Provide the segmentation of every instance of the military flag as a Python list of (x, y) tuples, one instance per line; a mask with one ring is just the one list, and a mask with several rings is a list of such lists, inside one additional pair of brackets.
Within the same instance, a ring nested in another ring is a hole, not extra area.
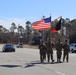
[(52, 29), (52, 32), (56, 32), (60, 30), (61, 28), (61, 17), (54, 29)]

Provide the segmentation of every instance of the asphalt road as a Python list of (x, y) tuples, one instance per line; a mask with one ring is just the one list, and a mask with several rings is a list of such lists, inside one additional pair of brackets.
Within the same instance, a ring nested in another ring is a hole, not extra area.
[(2, 45), (0, 45), (0, 75), (76, 75), (76, 53), (70, 53), (69, 57), (70, 55), (69, 63), (65, 62), (60, 63), (56, 63), (56, 51), (54, 51), (54, 58), (55, 62), (54, 64), (50, 63), (47, 62), (47, 60), (42, 64), (40, 63), (39, 58), (39, 50), (37, 49), (23, 48), (16, 48), (16, 52), (2, 52)]

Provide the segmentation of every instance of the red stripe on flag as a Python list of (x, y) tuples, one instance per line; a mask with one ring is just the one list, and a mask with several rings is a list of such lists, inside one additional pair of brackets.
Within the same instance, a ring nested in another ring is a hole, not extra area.
[(41, 21), (34, 22), (33, 25), (33, 29), (37, 30), (41, 30), (48, 29), (51, 27), (50, 23), (45, 23), (44, 20), (39, 20)]
[(32, 24), (35, 25), (36, 25), (40, 23), (44, 23), (44, 20), (39, 20), (41, 21), (37, 21)]

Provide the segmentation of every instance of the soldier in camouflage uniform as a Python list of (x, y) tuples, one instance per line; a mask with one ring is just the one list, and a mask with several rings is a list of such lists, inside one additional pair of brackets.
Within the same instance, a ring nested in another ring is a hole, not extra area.
[(54, 62), (53, 57), (53, 52), (52, 45), (50, 41), (51, 40), (48, 40), (46, 45), (47, 49), (46, 51), (47, 55), (48, 62), (50, 62), (50, 58), (51, 56), (51, 61)]
[(66, 62), (68, 62), (69, 58), (69, 50), (70, 50), (69, 46), (67, 42), (67, 40), (65, 40), (65, 44), (63, 46), (63, 63), (65, 60), (65, 56), (66, 58)]
[(39, 46), (40, 52), (40, 59), (41, 63), (44, 62), (46, 51), (45, 52), (46, 48), (46, 47), (43, 41), (41, 41)]
[(60, 43), (60, 39), (59, 39), (57, 44), (56, 44), (57, 56), (57, 62), (61, 62), (61, 58), (62, 52), (62, 44)]

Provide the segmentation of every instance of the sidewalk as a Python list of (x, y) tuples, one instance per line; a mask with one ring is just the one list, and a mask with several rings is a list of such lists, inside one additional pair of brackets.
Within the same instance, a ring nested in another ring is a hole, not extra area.
[(30, 45), (24, 45), (24, 48), (29, 48), (38, 49), (38, 46)]

